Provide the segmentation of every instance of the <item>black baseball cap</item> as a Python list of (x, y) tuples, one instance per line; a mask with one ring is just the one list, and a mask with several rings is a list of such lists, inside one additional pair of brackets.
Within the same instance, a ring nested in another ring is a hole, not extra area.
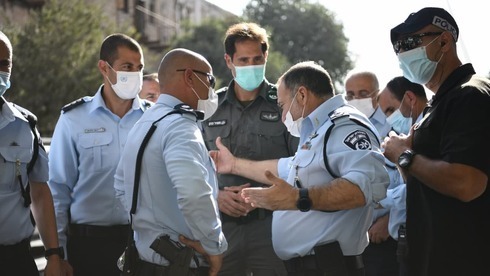
[(432, 7), (428, 7), (422, 9), (415, 13), (411, 13), (405, 21), (392, 29), (391, 30), (391, 40), (392, 44), (404, 35), (413, 33), (419, 30), (428, 25), (433, 25), (443, 30), (451, 32), (453, 36), (455, 41), (457, 41), (459, 34), (459, 29), (453, 17), (445, 10), (441, 8)]

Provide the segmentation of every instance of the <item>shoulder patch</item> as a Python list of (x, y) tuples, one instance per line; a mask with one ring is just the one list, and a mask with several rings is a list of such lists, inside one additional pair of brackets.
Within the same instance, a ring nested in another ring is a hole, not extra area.
[(369, 137), (366, 131), (360, 130), (355, 130), (349, 134), (344, 138), (343, 143), (349, 147), (354, 150), (370, 150), (372, 149), (372, 145)]
[(85, 98), (81, 98), (79, 99), (74, 101), (66, 105), (62, 108), (62, 111), (66, 113), (67, 112), (85, 103), (87, 103), (86, 102)]

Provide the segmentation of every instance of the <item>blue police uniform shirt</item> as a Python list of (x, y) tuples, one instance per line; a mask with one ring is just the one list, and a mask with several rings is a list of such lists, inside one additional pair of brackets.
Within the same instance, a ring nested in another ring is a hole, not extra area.
[(27, 165), (31, 160), (33, 153), (33, 142), (34, 136), (27, 120), (11, 103), (4, 101), (0, 114), (0, 220), (0, 245), (6, 245), (15, 244), (31, 236), (34, 230), (30, 217), (30, 207), (24, 207), (24, 200), (22, 196), (17, 174), (19, 171), (24, 187), (27, 185), (27, 180), (35, 182), (47, 182), (48, 178), (48, 157), (45, 151), (40, 146), (38, 157), (33, 170), (27, 176)]
[[(160, 236), (169, 235), (172, 240), (178, 241), (179, 233), (193, 240), (199, 240), (206, 252), (213, 255), (222, 254), (227, 248), (227, 242), (222, 232), (217, 203), (218, 188), (214, 164), (205, 146), (201, 131), (194, 115), (190, 114), (172, 114), (160, 121), (143, 154), (137, 207), (136, 212), (133, 216), (133, 227), (135, 234), (135, 239), (140, 258), (145, 261), (162, 265), (169, 265), (168, 261), (150, 248), (151, 243)], [(182, 103), (173, 96), (162, 94), (154, 106), (146, 112), (130, 132), (128, 143), (124, 151), (116, 172), (114, 187), (117, 195), (129, 213), (132, 202), (136, 157), (143, 139), (153, 122), (172, 111), (174, 106)], [(200, 256), (201, 262), (205, 260)]]
[(296, 175), (299, 179), (302, 186), (306, 188), (321, 185), (325, 185), (335, 178), (325, 168), (323, 156), (325, 132), (332, 123), (328, 114), (340, 108), (348, 111), (350, 115), (371, 129), (364, 127), (351, 120), (347, 116), (335, 120), (335, 124), (327, 143), (327, 155), (332, 172), (360, 187), (365, 197), (366, 205), (359, 208), (334, 212), (324, 212), (312, 210), (308, 212), (292, 211), (274, 211), (273, 216), (272, 235), (274, 248), (277, 254), (281, 259), (285, 260), (314, 253), (313, 247), (335, 241), (339, 242), (344, 255), (360, 255), (368, 244), (367, 230), (371, 224), (374, 204), (385, 197), (387, 187), (389, 183), (389, 178), (384, 165), (384, 158), (379, 148), (378, 133), (366, 117), (353, 107), (348, 106), (342, 95), (337, 95), (325, 102), (312, 112), (303, 122), (301, 131), (300, 144), (294, 157), (280, 159), (278, 165), (278, 175), (293, 186)]
[(88, 96), (83, 98), (83, 103), (66, 112), (62, 112), (57, 123), (51, 142), (49, 168), (49, 184), (53, 195), (60, 245), (66, 247), (66, 230), (69, 223), (95, 225), (101, 226), (129, 224), (129, 216), (115, 196), (113, 184), (115, 171), (123, 148), (130, 130), (143, 113), (144, 109), (143, 101), (136, 97), (133, 101), (132, 108), (121, 118), (110, 111), (102, 98), (103, 84), (92, 98)]
[(378, 132), (382, 142), (392, 128), (390, 124), (388, 123), (386, 119), (387, 118), (386, 116), (379, 106), (378, 106), (375, 111), (369, 118), (370, 122), (374, 125)]

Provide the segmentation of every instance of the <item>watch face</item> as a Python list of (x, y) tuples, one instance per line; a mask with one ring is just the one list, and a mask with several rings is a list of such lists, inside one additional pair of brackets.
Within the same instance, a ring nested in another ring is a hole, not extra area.
[(402, 167), (404, 167), (408, 165), (409, 165), (410, 162), (409, 161), (407, 157), (405, 156), (401, 156), (399, 161), (399, 165)]

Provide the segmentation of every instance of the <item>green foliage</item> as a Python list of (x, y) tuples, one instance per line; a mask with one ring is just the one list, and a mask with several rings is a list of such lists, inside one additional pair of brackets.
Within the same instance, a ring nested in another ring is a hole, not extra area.
[(322, 5), (318, 3), (312, 4), (305, 0), (252, 0), (247, 6), (245, 13), (246, 18), (268, 28), (271, 32), (271, 39), (274, 49), (280, 52), (289, 59), (290, 62), (294, 64), (300, 61), (312, 60), (323, 66), (330, 73), (333, 80), (340, 81), (352, 67), (352, 62), (348, 55), (347, 46), (348, 41), (343, 32), (343, 25), (335, 22), (334, 15)]
[[(169, 49), (180, 48), (185, 48), (202, 54), (210, 63), (213, 68), (213, 72), (217, 79), (217, 87), (226, 86), (233, 77), (229, 68), (228, 68), (224, 59), (224, 47), (223, 43), (226, 30), (233, 24), (240, 22), (240, 18), (228, 18), (226, 19), (210, 19), (197, 26), (188, 25), (184, 34), (176, 38), (171, 45)], [(270, 51), (266, 71), (266, 77), (270, 82), (275, 82), (282, 73), (289, 68), (290, 63), (283, 55), (276, 51)]]
[(51, 136), (62, 106), (85, 95), (93, 95), (101, 83), (101, 76), (97, 68), (100, 46), (104, 38), (116, 28), (104, 17), (100, 6), (96, 4), (88, 4), (84, 1), (70, 0), (50, 0), (40, 9), (31, 12), (30, 21), (23, 27), (6, 26), (3, 30), (11, 40), (13, 45), (13, 66), (11, 80), (12, 86), (6, 94), (9, 100), (21, 105), (35, 113), (39, 119), (38, 128), (43, 136)]

